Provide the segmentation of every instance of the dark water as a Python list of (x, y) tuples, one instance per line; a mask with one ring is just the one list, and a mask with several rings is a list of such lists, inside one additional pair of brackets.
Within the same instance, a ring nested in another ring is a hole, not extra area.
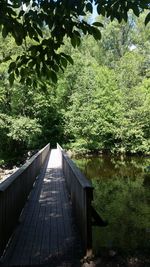
[(108, 220), (108, 226), (104, 227), (93, 227), (94, 247), (95, 253), (98, 253), (103, 250), (108, 250), (113, 252), (111, 253), (122, 253), (126, 255), (149, 255), (150, 249), (150, 166), (150, 158), (138, 157), (120, 157), (101, 156), (97, 157), (74, 159), (77, 165), (92, 182), (94, 187), (94, 200), (93, 204), (96, 209), (103, 219)]

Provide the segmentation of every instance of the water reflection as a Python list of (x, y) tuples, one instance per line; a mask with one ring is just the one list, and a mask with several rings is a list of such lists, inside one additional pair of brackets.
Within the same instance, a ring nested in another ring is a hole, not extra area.
[(100, 252), (102, 248), (113, 249), (128, 254), (148, 254), (150, 247), (150, 187), (149, 189), (150, 181), (150, 173), (148, 170), (147, 166), (150, 166), (150, 158), (138, 157), (118, 157), (102, 156), (98, 157), (74, 159), (76, 163), (86, 176), (91, 179), (95, 189), (94, 192), (94, 202), (93, 204), (104, 219), (108, 220), (109, 225), (105, 228), (94, 227), (93, 231), (95, 252)]

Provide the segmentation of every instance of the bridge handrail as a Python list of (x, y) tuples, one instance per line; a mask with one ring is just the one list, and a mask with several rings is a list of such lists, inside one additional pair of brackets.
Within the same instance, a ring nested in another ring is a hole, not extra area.
[(33, 186), (34, 182), (45, 162), (49, 153), (50, 148), (50, 144), (48, 144), (33, 156), (18, 170), (13, 174), (0, 183), (0, 256), (1, 256), (8, 241), (18, 221), (21, 212), (24, 206), (28, 196)]
[(83, 188), (88, 188), (86, 187), (93, 188), (91, 181), (86, 178), (86, 177), (80, 170), (76, 165), (67, 155), (63, 149), (58, 143), (57, 145), (57, 149), (58, 147), (61, 151), (63, 155), (63, 156), (66, 160), (70, 166), (72, 170), (76, 175), (76, 177)]
[(71, 199), (75, 216), (77, 224), (81, 237), (83, 245), (84, 250), (87, 255), (91, 254), (92, 248), (92, 214), (91, 203), (93, 199), (93, 189), (92, 184), (79, 169), (74, 162), (70, 159), (62, 148), (58, 143), (57, 146), (57, 150), (58, 148), (61, 154), (62, 168), (68, 189)]
[(9, 187), (14, 180), (15, 180), (17, 176), (21, 175), (25, 170), (26, 169), (38, 158), (40, 154), (42, 154), (45, 150), (46, 149), (50, 146), (49, 145), (48, 143), (46, 146), (39, 151), (34, 155), (22, 166), (14, 173), (12, 174), (5, 180), (0, 183), (0, 191), (5, 191), (7, 187)]

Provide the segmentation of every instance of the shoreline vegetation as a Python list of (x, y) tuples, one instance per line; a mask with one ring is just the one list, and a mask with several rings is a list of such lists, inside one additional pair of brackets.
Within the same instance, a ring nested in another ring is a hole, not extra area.
[(147, 153), (137, 152), (136, 153), (128, 152), (124, 153), (115, 151), (116, 152), (113, 152), (109, 150), (103, 149), (105, 150), (84, 150), (84, 149), (79, 150), (73, 149), (75, 150), (66, 149), (66, 152), (70, 158), (74, 157), (76, 158), (85, 157), (89, 158), (87, 157), (93, 157), (103, 155), (115, 156), (124, 157), (139, 157), (150, 158), (150, 153), (145, 154)]
[[(80, 150), (74, 150), (66, 149), (66, 152), (70, 158), (79, 159), (83, 157), (86, 158), (96, 157), (103, 156), (109, 155), (108, 156), (125, 158), (127, 157), (150, 158), (150, 154), (134, 153), (129, 152), (127, 153), (116, 152), (112, 152), (109, 150), (83, 150), (85, 149), (78, 151)], [(32, 150), (25, 153), (22, 157), (18, 156), (19, 157), (16, 156), (11, 158), (10, 155), (7, 159), (6, 154), (4, 159), (0, 158), (0, 180), (6, 179), (8, 176), (12, 174), (16, 171), (27, 161), (36, 153), (37, 153), (37, 148), (36, 150)]]
[[(118, 152), (113, 152), (109, 150), (103, 149), (105, 150), (96, 150), (98, 149), (92, 150), (87, 150), (83, 149), (77, 150), (76, 149), (72, 150), (68, 149), (68, 145), (67, 148), (65, 150), (68, 155), (70, 158), (75, 157), (75, 158), (86, 157), (94, 157), (102, 155), (116, 156), (123, 157), (137, 157), (150, 158), (150, 153), (146, 154), (139, 152), (135, 153), (129, 152), (124, 153)], [(26, 152), (21, 156), (19, 155), (18, 157), (17, 155), (12, 157), (11, 159), (10, 155), (8, 158), (5, 154), (4, 159), (2, 154), (0, 157), (0, 168), (4, 169), (6, 168), (10, 169), (14, 166), (15, 167), (21, 166), (36, 153), (37, 153), (38, 150), (37, 149), (35, 150), (31, 150), (27, 152)], [(65, 146), (64, 147), (65, 149)]]

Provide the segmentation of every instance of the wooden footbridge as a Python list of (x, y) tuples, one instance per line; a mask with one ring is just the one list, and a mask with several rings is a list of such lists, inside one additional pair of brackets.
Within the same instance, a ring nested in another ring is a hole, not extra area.
[(68, 157), (58, 144), (56, 149), (50, 150), (50, 145), (48, 144), (28, 161), (25, 165), (0, 184), (0, 266), (38, 266), (61, 267), (80, 266), (80, 260), (86, 253), (91, 253), (92, 247), (92, 210), (91, 203), (93, 196), (93, 189), (91, 184)]

